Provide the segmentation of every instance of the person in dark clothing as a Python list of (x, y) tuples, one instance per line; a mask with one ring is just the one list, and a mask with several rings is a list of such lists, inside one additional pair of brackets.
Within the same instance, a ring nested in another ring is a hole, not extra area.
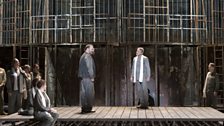
[(204, 86), (203, 91), (203, 98), (206, 98), (206, 106), (211, 107), (216, 107), (216, 102), (217, 92), (219, 88), (219, 81), (217, 73), (215, 71), (215, 65), (214, 63), (210, 63), (208, 66), (208, 68), (209, 72), (208, 72), (206, 77)]
[(150, 90), (148, 88), (148, 102), (149, 106), (155, 106), (154, 98), (150, 95)]
[(51, 108), (51, 105), (50, 100), (46, 92), (46, 84), (44, 80), (41, 80), (37, 82), (37, 89), (34, 101), (34, 117), (35, 119), (40, 121), (39, 126), (54, 126), (54, 125), (56, 121), (59, 116), (59, 115), (55, 109)]
[(26, 88), (25, 82), (26, 76), (27, 78), (25, 71), (22, 70), (20, 66), (20, 63), (18, 59), (14, 58), (12, 62), (12, 68), (7, 73), (7, 81), (6, 85), (8, 93), (8, 113), (11, 114), (17, 112), (22, 106), (22, 93), (23, 93), (25, 88)]
[(23, 103), (23, 109), (20, 109), (19, 114), (22, 115), (33, 115), (33, 104), (34, 94), (32, 90), (32, 82), (31, 77), (30, 66), (28, 65), (24, 65), (24, 71), (25, 71), (27, 76), (26, 81), (26, 93), (25, 91), (26, 95), (26, 98)]
[(36, 78), (42, 79), (41, 78), (40, 68), (38, 64), (34, 64), (32, 70), (33, 68), (33, 72), (31, 74), (31, 79), (34, 80)]
[(93, 111), (92, 110), (94, 100), (95, 90), (94, 92), (94, 87), (95, 69), (95, 64), (93, 59), (92, 56), (94, 53), (94, 49), (93, 45), (89, 44), (85, 46), (85, 51), (82, 55), (79, 62), (79, 72), (78, 76), (83, 80), (81, 80), (80, 89), (81, 98), (82, 112), (80, 113), (84, 113), (95, 112)]

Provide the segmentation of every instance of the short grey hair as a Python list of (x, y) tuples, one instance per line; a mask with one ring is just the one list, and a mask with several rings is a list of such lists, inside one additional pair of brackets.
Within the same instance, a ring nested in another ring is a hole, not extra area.
[(141, 47), (136, 48), (142, 51), (142, 53), (144, 53), (144, 49), (145, 48)]

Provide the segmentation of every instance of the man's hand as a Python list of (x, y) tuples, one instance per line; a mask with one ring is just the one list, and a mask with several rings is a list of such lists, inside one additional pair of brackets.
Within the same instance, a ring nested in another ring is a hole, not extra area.
[(56, 112), (58, 111), (52, 108), (50, 108), (50, 111), (54, 113), (58, 113)]
[(94, 78), (92, 78), (91, 81), (94, 82)]
[(147, 77), (146, 80), (148, 83), (150, 81), (150, 77)]
[(133, 77), (132, 78), (131, 76), (130, 81), (133, 82)]
[(206, 98), (206, 92), (203, 92), (203, 98)]
[(217, 96), (217, 92), (215, 90), (214, 95), (215, 96)]
[(13, 94), (10, 92), (7, 94), (10, 96)]

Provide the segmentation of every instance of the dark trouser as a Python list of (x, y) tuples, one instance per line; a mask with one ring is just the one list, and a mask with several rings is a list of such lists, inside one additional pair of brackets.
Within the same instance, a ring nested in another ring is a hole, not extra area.
[(8, 113), (11, 114), (17, 112), (18, 112), (18, 110), (22, 107), (21, 98), (21, 93), (18, 91), (13, 91), (12, 90), (11, 95), (8, 96)]
[(40, 112), (35, 112), (34, 114), (34, 118), (39, 121), (41, 122), (37, 125), (40, 126), (54, 126), (55, 122), (56, 122), (58, 117), (59, 117), (59, 114), (58, 113), (48, 112), (42, 112), (38, 111)]
[(33, 90), (29, 89), (27, 91), (27, 98), (24, 102), (23, 108), (25, 109), (29, 109), (30, 106), (33, 106), (33, 100), (32, 91)]
[(208, 91), (210, 92), (206, 92), (206, 106), (209, 107), (216, 107), (216, 96), (214, 96), (214, 92)]
[(4, 101), (4, 86), (0, 86), (0, 114), (3, 114), (4, 110), (3, 111)]
[(148, 90), (146, 86), (146, 83), (137, 81), (136, 83), (135, 83), (137, 87), (137, 91), (136, 96), (137, 97), (136, 100), (139, 100), (140, 98), (140, 107), (143, 107), (144, 108), (148, 106)]
[(81, 99), (82, 111), (88, 112), (92, 110), (92, 108), (94, 101), (94, 97), (95, 93), (94, 88), (94, 84), (91, 80), (90, 78), (83, 78), (81, 81), (80, 90), (81, 88), (80, 94), (81, 92)]

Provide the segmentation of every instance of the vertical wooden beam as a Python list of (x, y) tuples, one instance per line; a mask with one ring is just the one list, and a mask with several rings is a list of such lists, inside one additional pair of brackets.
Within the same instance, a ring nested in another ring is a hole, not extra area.
[(32, 10), (31, 12), (32, 6), (32, 1), (34, 0), (29, 0), (29, 42), (30, 48), (29, 53), (30, 51), (29, 56), (29, 61), (31, 62), (29, 62), (32, 67), (34, 63), (33, 61), (34, 61), (32, 57), (33, 55), (33, 46), (32, 45), (33, 41), (32, 37), (33, 39), (32, 32)]
[(215, 28), (214, 30), (215, 25), (213, 24), (215, 24), (214, 20), (215, 22), (214, 17), (214, 0), (211, 0), (211, 8), (212, 22), (212, 44), (216, 43), (213, 41), (215, 41), (214, 38), (215, 32)]
[[(14, 41), (10, 44), (16, 44), (16, 42), (17, 38), (16, 37), (17, 29), (16, 25), (17, 27), (16, 23), (17, 25), (17, 0), (15, 0), (14, 5)], [(12, 1), (12, 3), (13, 3), (13, 2)]]
[(195, 28), (196, 36), (196, 43), (200, 42), (199, 41), (199, 34), (198, 30), (199, 26), (198, 21), (199, 9), (199, 5), (198, 0), (195, 0), (196, 4), (195, 10), (196, 12), (195, 22), (195, 26), (196, 30)]
[(156, 44), (154, 48), (155, 50), (154, 54), (155, 52), (155, 69), (154, 67), (155, 71), (155, 77), (156, 89), (155, 94), (156, 92), (155, 105), (158, 106), (160, 105), (160, 89), (159, 80), (158, 65), (158, 48)]
[[(202, 0), (202, 15), (204, 15), (203, 18), (203, 28), (207, 28), (206, 29), (205, 33), (206, 32), (205, 36), (206, 34), (206, 40), (205, 42), (207, 45), (208, 41), (208, 34), (207, 23), (207, 19), (206, 15), (207, 15), (205, 12), (205, 8), (204, 4), (205, 6), (205, 2), (206, 1)], [(204, 42), (203, 41), (203, 43), (204, 43)]]
[[(200, 68), (202, 68), (204, 67), (200, 64), (202, 64), (200, 60), (201, 59), (203, 59), (200, 54), (201, 54), (201, 47), (195, 47), (197, 48), (193, 50), (196, 50), (196, 54), (192, 54), (197, 58), (195, 58), (196, 64), (195, 62), (196, 67), (195, 65), (196, 69), (196, 78), (195, 76), (196, 83), (201, 84), (202, 84), (201, 77), (200, 77), (202, 74), (200, 70)], [(200, 106), (201, 106), (201, 102), (199, 101), (201, 101), (201, 97), (202, 85), (199, 85), (199, 90), (198, 91), (199, 97), (198, 101)]]
[(190, 26), (191, 24), (191, 29), (190, 42), (193, 43), (193, 29), (192, 31), (193, 23), (193, 0), (190, 0), (190, 12), (191, 18), (190, 23), (191, 21)]
[(2, 32), (3, 34), (3, 0), (0, 0), (0, 45), (3, 45), (2, 34), (3, 36)]
[(45, 0), (45, 6), (44, 4), (45, 8), (45, 19), (44, 19), (46, 30), (45, 29), (45, 33), (44, 36), (45, 34), (44, 40), (46, 44), (46, 42), (49, 43), (49, 29), (48, 31), (49, 25), (49, 0)]
[(96, 0), (93, 0), (93, 10), (94, 8), (93, 13), (93, 42), (97, 41), (96, 40)]
[(127, 89), (126, 87), (127, 91), (127, 105), (130, 106), (135, 105), (133, 104), (134, 102), (134, 96), (133, 98), (134, 94), (133, 96), (134, 91), (133, 84), (130, 80), (131, 74), (131, 68), (132, 58), (131, 54), (132, 48), (130, 45), (126, 45), (128, 46), (125, 46), (126, 59), (127, 63), (126, 61), (127, 66), (126, 69), (127, 81), (126, 79), (127, 83), (127, 87), (126, 85)]
[(109, 48), (107, 44), (106, 49), (106, 65), (107, 63), (106, 67), (108, 71), (106, 74), (106, 79), (105, 83), (106, 81), (105, 86), (105, 100), (106, 106), (109, 106), (111, 102), (111, 97), (114, 97), (110, 95), (111, 87), (114, 87), (110, 85), (112, 84), (110, 82), (106, 82), (108, 79), (109, 81), (110, 70), (110, 66), (108, 65), (109, 63), (109, 56), (110, 58)]
[(167, 42), (169, 43), (170, 39), (169, 35), (170, 37), (170, 22), (169, 9), (169, 0), (167, 0)]
[(17, 46), (13, 45), (13, 58), (16, 58), (16, 47)]
[(146, 4), (146, 0), (143, 0), (143, 42), (147, 41), (146, 40), (146, 6), (145, 8)]
[[(70, 13), (69, 18), (69, 42), (72, 43), (73, 42), (72, 39), (72, 22), (73, 24), (72, 20), (73, 16), (72, 18), (72, 0), (70, 0), (69, 5), (69, 15)], [(75, 35), (74, 37), (76, 38)]]

